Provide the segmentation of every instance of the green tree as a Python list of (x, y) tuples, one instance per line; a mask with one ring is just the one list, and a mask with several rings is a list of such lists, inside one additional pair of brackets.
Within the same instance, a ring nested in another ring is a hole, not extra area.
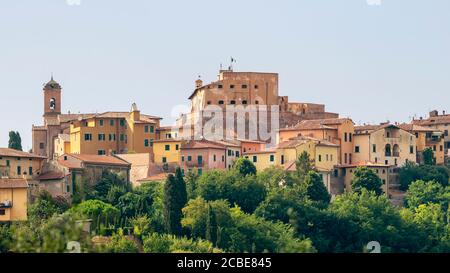
[(305, 151), (303, 152), (302, 152), (296, 161), (296, 173), (298, 177), (302, 182), (303, 180), (309, 172), (313, 170), (312, 168), (312, 164), (309, 153)]
[(434, 154), (433, 150), (432, 149), (428, 147), (423, 152), (423, 157), (425, 166), (426, 165), (435, 165)]
[(448, 200), (445, 200), (445, 190), (442, 185), (438, 183), (433, 181), (427, 182), (420, 180), (417, 181), (412, 183), (406, 193), (405, 197), (405, 201), (406, 207), (414, 209), (419, 207), (420, 205), (425, 204), (431, 203), (438, 204), (443, 204), (448, 209)]
[(81, 203), (71, 208), (67, 213), (77, 220), (82, 220), (91, 219), (93, 222), (93, 229), (98, 229), (102, 226), (106, 226), (111, 225), (117, 222), (120, 216), (120, 210), (110, 204), (103, 202), (99, 200), (89, 200)]
[(119, 254), (128, 253), (139, 253), (139, 248), (138, 244), (129, 237), (117, 234), (114, 234), (110, 239), (108, 243), (105, 246), (105, 250), (104, 248), (103, 252), (110, 253), (121, 253)]
[(245, 176), (252, 175), (256, 175), (257, 171), (256, 166), (249, 160), (244, 158), (240, 158), (235, 162), (234, 166), (235, 170), (237, 170), (241, 175)]
[(208, 205), (207, 219), (206, 226), (206, 239), (211, 242), (215, 247), (217, 243), (217, 234), (218, 232), (216, 218), (215, 213), (211, 205), (209, 203)]
[(10, 131), (9, 133), (9, 137), (8, 148), (17, 150), (22, 151), (22, 142), (21, 137), (19, 132)]
[(381, 180), (374, 171), (366, 167), (360, 167), (355, 170), (352, 181), (352, 187), (353, 191), (359, 193), (364, 189), (375, 192), (377, 195), (381, 195), (383, 192), (382, 188), (381, 188), (383, 184)]
[(197, 169), (195, 169), (193, 170), (188, 172), (185, 177), (186, 186), (187, 192), (188, 200), (193, 199), (195, 199), (197, 196), (196, 189), (197, 191), (197, 182), (199, 178), (198, 172)]
[(410, 184), (418, 180), (429, 181), (435, 181), (439, 183), (445, 187), (449, 185), (449, 169), (444, 166), (424, 165), (418, 165), (412, 162), (407, 162), (404, 166), (400, 168), (399, 174), (399, 178), (402, 190), (407, 191)]
[(186, 203), (187, 198), (186, 187), (184, 180), (180, 180), (178, 174), (176, 177), (170, 174), (167, 179), (165, 184), (164, 191), (164, 215), (166, 230), (170, 233), (176, 235), (182, 235), (182, 225), (181, 227), (182, 210)]
[[(131, 192), (131, 184), (124, 179), (124, 178), (113, 172), (105, 170), (102, 173), (100, 180), (96, 183), (92, 192), (88, 193), (88, 199), (95, 199), (100, 200), (104, 202), (108, 202), (110, 197), (111, 199), (110, 190), (114, 187), (119, 187), (121, 192)], [(114, 191), (116, 190), (118, 189), (114, 189)]]
[(325, 205), (328, 205), (331, 199), (331, 197), (325, 185), (321, 176), (317, 173), (313, 171), (310, 171), (306, 176), (303, 185), (304, 188), (307, 196), (310, 200), (319, 202)]

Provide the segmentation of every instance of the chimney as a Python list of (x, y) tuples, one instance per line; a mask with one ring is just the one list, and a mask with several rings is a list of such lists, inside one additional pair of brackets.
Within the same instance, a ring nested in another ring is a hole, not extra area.
[(139, 121), (140, 119), (140, 111), (139, 111), (137, 106), (136, 103), (133, 103), (132, 106), (131, 111), (130, 115), (131, 113), (131, 119), (134, 121)]
[(446, 115), (446, 111), (444, 109), (443, 113), (444, 117)]
[(440, 113), (436, 110), (434, 110), (429, 113), (430, 117), (437, 117), (439, 114)]

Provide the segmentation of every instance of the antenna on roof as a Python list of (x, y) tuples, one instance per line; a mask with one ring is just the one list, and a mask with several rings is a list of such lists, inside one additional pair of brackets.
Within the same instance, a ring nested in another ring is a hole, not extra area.
[(236, 59), (235, 59), (232, 57), (230, 58), (231, 60), (229, 68), (230, 71), (233, 71), (233, 63), (236, 63)]

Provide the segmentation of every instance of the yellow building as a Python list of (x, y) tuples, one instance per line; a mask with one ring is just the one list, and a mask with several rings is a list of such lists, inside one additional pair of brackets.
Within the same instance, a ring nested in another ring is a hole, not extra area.
[(269, 149), (267, 150), (248, 152), (243, 153), (243, 157), (251, 161), (256, 166), (257, 170), (258, 171), (262, 171), (268, 168), (275, 166), (277, 166), (276, 155), (276, 149)]
[(435, 163), (440, 165), (445, 163), (445, 133), (436, 129), (431, 128), (413, 124), (400, 124), (399, 127), (411, 133), (415, 136), (416, 143), (417, 159), (417, 163), (422, 164), (424, 163), (423, 155), (423, 151), (428, 148), (432, 149), (434, 154), (434, 159)]
[(248, 159), (254, 163), (258, 170), (263, 170), (273, 166), (280, 166), (289, 171), (302, 153), (306, 151), (309, 155), (314, 167), (319, 171), (326, 172), (331, 172), (338, 163), (339, 150), (339, 146), (327, 141), (306, 137), (297, 137), (279, 144), (278, 147), (255, 152), (250, 152), (244, 153), (244, 157)]
[(446, 154), (449, 151), (450, 147), (450, 114), (447, 114), (444, 110), (441, 115), (437, 110), (435, 110), (430, 112), (429, 117), (426, 119), (421, 118), (416, 120), (413, 120), (412, 123), (418, 125), (440, 131), (444, 133), (444, 149)]
[(0, 177), (15, 178), (33, 179), (37, 175), (39, 175), (43, 163), (46, 158), (44, 157), (12, 149), (6, 148), (0, 148)]
[(354, 177), (354, 173), (356, 169), (362, 167), (366, 167), (374, 171), (381, 180), (383, 184), (382, 188), (385, 193), (390, 194), (389, 190), (391, 184), (395, 183), (395, 173), (392, 171), (395, 166), (391, 166), (380, 163), (366, 162), (360, 162), (355, 164), (343, 165), (338, 166), (334, 172), (332, 182), (336, 182), (338, 184), (344, 185), (344, 191), (352, 192), (352, 187), (351, 185)]
[(339, 151), (337, 160), (341, 164), (352, 164), (353, 150), (354, 145), (353, 140), (353, 136), (355, 132), (355, 127), (353, 121), (347, 118), (333, 118), (329, 119), (305, 120), (293, 127), (280, 129), (276, 140), (280, 143), (288, 141), (293, 138), (298, 137), (309, 137), (330, 142), (339, 146)]
[(16, 179), (0, 178), (0, 222), (23, 221), (27, 221), (28, 192), (28, 182), (24, 179)]
[(181, 152), (180, 151), (182, 142), (179, 140), (169, 139), (164, 140), (157, 140), (153, 142), (153, 146), (154, 160), (156, 164), (179, 164)]
[(70, 135), (68, 134), (59, 134), (57, 138), (55, 139), (54, 144), (54, 158), (57, 158), (67, 153), (71, 153), (70, 150)]
[(406, 131), (395, 125), (389, 124), (382, 124), (380, 125), (373, 125), (359, 126), (355, 127), (354, 144), (354, 156), (353, 160), (355, 163), (364, 162), (372, 162), (376, 164), (383, 164), (389, 166), (401, 166), (408, 162), (416, 162), (416, 140), (414, 135)]
[(84, 154), (103, 155), (121, 153), (153, 153), (152, 142), (157, 139), (156, 132), (161, 118), (146, 115), (142, 115), (134, 103), (130, 112), (108, 112), (101, 114), (97, 114), (84, 118), (72, 123), (70, 127), (70, 151), (74, 154)]

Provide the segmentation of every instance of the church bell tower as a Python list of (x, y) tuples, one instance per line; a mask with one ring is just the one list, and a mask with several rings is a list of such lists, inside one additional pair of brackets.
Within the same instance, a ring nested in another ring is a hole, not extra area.
[(51, 80), (46, 84), (45, 85), (43, 90), (44, 92), (44, 119), (46, 120), (54, 118), (61, 114), (61, 88), (60, 84), (55, 81), (52, 76)]

